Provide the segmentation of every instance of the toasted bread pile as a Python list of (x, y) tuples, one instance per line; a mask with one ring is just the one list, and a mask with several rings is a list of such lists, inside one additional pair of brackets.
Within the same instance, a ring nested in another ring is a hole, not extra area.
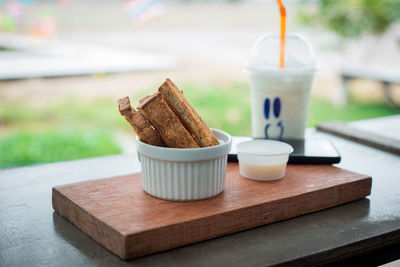
[(139, 101), (139, 105), (136, 111), (130, 104), (129, 96), (118, 100), (119, 111), (130, 124), (142, 142), (157, 146), (163, 146), (175, 148), (197, 148), (218, 145), (219, 143), (215, 136), (197, 112), (188, 102), (183, 94), (170, 79), (166, 80), (153, 95), (147, 96)]

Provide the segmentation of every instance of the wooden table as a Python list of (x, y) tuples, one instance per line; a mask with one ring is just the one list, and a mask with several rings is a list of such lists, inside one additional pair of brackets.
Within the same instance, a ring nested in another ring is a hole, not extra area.
[(390, 152), (395, 154), (400, 155), (400, 113), (399, 115), (395, 115), (377, 118), (344, 123), (340, 122), (327, 122), (317, 125), (317, 129), (324, 132), (348, 139), (352, 141)]
[(310, 131), (308, 136), (315, 136), (331, 140), (335, 143), (342, 155), (342, 161), (338, 166), (353, 171), (373, 176), (372, 195), (367, 198), (326, 210), (223, 237), (126, 262), (121, 260), (88, 237), (74, 226), (53, 212), (51, 205), (51, 188), (56, 185), (140, 171), (136, 155), (121, 155), (10, 169), (0, 171), (0, 266), (84, 266), (88, 265), (107, 266), (256, 266), (287, 264), (317, 265), (337, 263), (351, 263), (365, 266), (380, 264), (400, 258), (400, 157), (389, 153), (326, 134)]
[(350, 80), (355, 79), (364, 79), (376, 81), (380, 82), (383, 86), (385, 99), (390, 105), (397, 106), (396, 102), (393, 99), (391, 93), (391, 84), (400, 84), (400, 73), (398, 69), (391, 68), (373, 67), (358, 66), (356, 67), (348, 67), (342, 70), (341, 76), (342, 80), (342, 86), (340, 92), (340, 98), (338, 102), (343, 105), (347, 103), (348, 99), (349, 91), (348, 84)]

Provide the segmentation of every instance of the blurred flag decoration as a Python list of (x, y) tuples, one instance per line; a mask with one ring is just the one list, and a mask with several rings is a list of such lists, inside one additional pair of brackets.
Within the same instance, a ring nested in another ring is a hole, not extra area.
[(49, 37), (55, 34), (57, 30), (57, 25), (55, 17), (52, 14), (49, 10), (43, 9), (40, 13), (40, 14), (36, 19), (32, 25), (30, 29), (30, 35), (34, 37), (41, 38)]
[(6, 4), (6, 10), (9, 15), (17, 20), (22, 18), (23, 12), (23, 4), (17, 1), (11, 1)]
[(61, 5), (65, 5), (68, 4), (69, 0), (57, 0), (57, 3)]
[(125, 10), (135, 26), (141, 26), (150, 22), (151, 21), (158, 19), (164, 14), (165, 6), (164, 1), (160, 0), (125, 0), (124, 6)]
[[(29, 16), (34, 18), (32, 19), (26, 20), (25, 7), (29, 5), (35, 4), (35, 0), (0, 0), (0, 5), (4, 5), (5, 8), (0, 11), (0, 31), (25, 32), (31, 35), (31, 36), (41, 38), (53, 36), (57, 31), (57, 21), (50, 9), (43, 9), (35, 16)], [(124, 10), (131, 20), (134, 26), (141, 26), (158, 19), (165, 13), (165, 4), (164, 0), (124, 0), (123, 3)], [(57, 4), (62, 7), (68, 4), (70, 0), (56, 0)], [(25, 24), (29, 21), (28, 25)]]
[(23, 4), (18, 1), (8, 1), (6, 2), (5, 3), (5, 12), (4, 14), (0, 14), (0, 24), (1, 30), (6, 31), (15, 31), (17, 27), (21, 24), (21, 20), (23, 17)]
[[(40, 10), (39, 14), (35, 16), (33, 20), (29, 20), (29, 24), (25, 25), (27, 23), (25, 6), (26, 7), (36, 2), (33, 0), (8, 0), (4, 1), (0, 0), (0, 5), (3, 5), (2, 13), (0, 13), (0, 31), (17, 32), (28, 32), (31, 36), (43, 38), (44, 37), (49, 37), (55, 34), (57, 29), (57, 25), (56, 20), (50, 9), (44, 9)], [(57, 0), (58, 4), (65, 5), (69, 0)]]
[(32, 1), (34, 0), (20, 0), (21, 3), (24, 4), (28, 5), (34, 2)]
[(16, 27), (16, 22), (15, 22), (14, 18), (13, 18), (7, 14), (0, 14), (0, 27), (2, 31), (14, 31)]

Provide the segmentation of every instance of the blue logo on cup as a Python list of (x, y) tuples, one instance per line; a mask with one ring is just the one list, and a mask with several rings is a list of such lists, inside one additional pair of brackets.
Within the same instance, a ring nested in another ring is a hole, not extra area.
[[(273, 116), (278, 120), (281, 112), (281, 101), (279, 97), (276, 97), (273, 101), (273, 105), (272, 110)], [(269, 98), (266, 98), (264, 102), (264, 115), (267, 120), (269, 120), (271, 106), (271, 102)], [(284, 127), (281, 120), (275, 125), (279, 128), (280, 128), (279, 139), (283, 139), (282, 138), (284, 131)], [(270, 128), (272, 123), (267, 123), (264, 130), (265, 134), (265, 138), (269, 139), (269, 134), (268, 132)]]

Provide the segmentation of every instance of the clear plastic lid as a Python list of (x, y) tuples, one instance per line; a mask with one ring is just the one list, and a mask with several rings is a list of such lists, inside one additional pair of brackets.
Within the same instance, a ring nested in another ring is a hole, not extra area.
[(286, 73), (290, 72), (313, 73), (317, 70), (313, 48), (306, 39), (297, 34), (287, 34), (285, 42), (285, 61), (284, 68), (279, 68), (280, 52), (280, 35), (278, 34), (269, 33), (262, 36), (255, 42), (250, 51), (250, 54), (247, 62), (245, 65), (245, 71), (251, 73), (258, 73), (273, 72), (277, 71)]

